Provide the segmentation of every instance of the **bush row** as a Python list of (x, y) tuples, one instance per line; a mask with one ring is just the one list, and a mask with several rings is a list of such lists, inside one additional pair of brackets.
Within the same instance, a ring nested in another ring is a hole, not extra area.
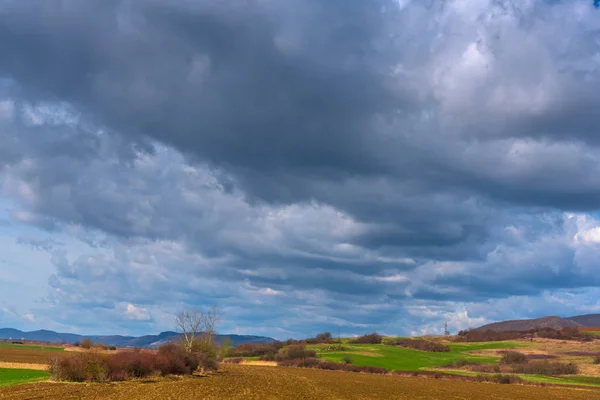
[(512, 372), (523, 374), (531, 374), (552, 376), (561, 375), (575, 375), (579, 372), (577, 364), (573, 363), (566, 363), (542, 361), (540, 362), (534, 362), (516, 365), (512, 366)]
[(447, 346), (440, 343), (426, 340), (422, 339), (394, 339), (394, 340), (385, 341), (384, 345), (397, 346), (414, 349), (422, 351), (431, 352), (449, 352), (450, 348)]
[(583, 332), (576, 328), (565, 328), (557, 330), (550, 328), (541, 328), (527, 331), (507, 331), (501, 332), (490, 330), (483, 331), (479, 330), (464, 331), (460, 331), (454, 341), (461, 342), (474, 342), (501, 341), (531, 338), (537, 337), (544, 338), (561, 340), (586, 341), (590, 341), (594, 340), (594, 336)]
[(87, 382), (121, 381), (136, 378), (143, 378), (156, 375), (188, 375), (200, 368), (206, 370), (214, 370), (218, 368), (216, 353), (187, 353), (178, 346), (171, 344), (160, 348), (158, 352), (144, 351), (130, 351), (107, 355), (90, 352), (74, 354), (66, 357), (62, 356), (51, 359), (49, 366), (49, 370), (53, 378), (58, 381)]
[(381, 344), (383, 339), (383, 337), (377, 333), (370, 333), (372, 334), (368, 334), (357, 337), (351, 340), (349, 343), (354, 344)]
[(322, 360), (315, 358), (306, 358), (304, 359), (300, 359), (280, 361), (277, 365), (284, 367), (290, 367), (311, 368), (329, 370), (337, 370), (353, 372), (357, 372), (377, 374), (386, 374), (390, 372), (386, 369), (372, 366), (356, 366), (345, 363), (343, 364)]
[(501, 364), (518, 364), (527, 363), (527, 358), (525, 354), (515, 351), (507, 351), (505, 352), (504, 352), (500, 361)]
[(239, 345), (230, 351), (229, 356), (234, 357), (257, 357), (268, 355), (274, 356), (284, 345), (283, 343), (279, 342), (268, 344), (264, 344), (248, 343)]

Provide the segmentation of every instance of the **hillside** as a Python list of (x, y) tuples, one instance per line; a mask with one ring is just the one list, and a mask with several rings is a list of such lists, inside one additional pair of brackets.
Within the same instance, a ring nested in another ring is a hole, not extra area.
[(556, 316), (549, 316), (535, 319), (513, 320), (497, 322), (479, 327), (476, 330), (484, 331), (489, 330), (500, 332), (511, 331), (524, 331), (542, 328), (560, 329), (573, 327), (574, 328), (582, 326), (583, 325), (573, 320)]
[(600, 314), (587, 314), (589, 315), (584, 315), (576, 316), (568, 318), (568, 319), (584, 326), (591, 327), (600, 327)]
[[(15, 329), (5, 328), (0, 330), (0, 339), (22, 339), (43, 342), (51, 342), (58, 343), (63, 342), (71, 344), (89, 337), (95, 342), (99, 342), (106, 345), (112, 345), (120, 347), (157, 347), (175, 340), (179, 335), (178, 333), (169, 331), (161, 333), (157, 335), (147, 335), (139, 337), (114, 335), (110, 336), (94, 335), (86, 336), (68, 333), (60, 333), (52, 331), (44, 330), (25, 332)], [(222, 335), (217, 335), (217, 341), (222, 342), (228, 338), (232, 341), (234, 346), (245, 343), (273, 343), (275, 340), (269, 337), (245, 335), (226, 334)]]

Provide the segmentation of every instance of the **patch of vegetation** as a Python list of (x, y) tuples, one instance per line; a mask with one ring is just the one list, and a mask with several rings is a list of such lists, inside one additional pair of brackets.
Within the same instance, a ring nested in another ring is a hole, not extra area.
[(383, 339), (383, 337), (377, 333), (370, 333), (372, 334), (368, 334), (357, 337), (349, 341), (351, 342), (348, 343), (355, 344), (381, 344)]
[(515, 351), (508, 351), (504, 352), (502, 357), (500, 361), (501, 364), (520, 364), (527, 363), (527, 358), (525, 354)]
[(522, 374), (529, 374), (549, 376), (572, 375), (578, 374), (579, 370), (577, 364), (573, 363), (569, 363), (551, 362), (544, 361), (540, 362), (534, 362), (512, 366), (512, 372)]
[(384, 368), (369, 366), (356, 366), (346, 363), (341, 363), (343, 364), (323, 360), (315, 358), (305, 358), (303, 359), (299, 359), (280, 361), (277, 365), (284, 367), (293, 367), (308, 368), (330, 370), (339, 370), (351, 372), (358, 372), (376, 374), (388, 374), (390, 371)]
[(285, 345), (280, 342), (276, 342), (271, 344), (258, 344), (250, 343), (242, 344), (230, 350), (229, 356), (234, 357), (263, 357), (274, 359), (276, 353)]
[(422, 339), (395, 339), (384, 342), (384, 344), (390, 346), (398, 346), (422, 351), (431, 352), (449, 352), (451, 351), (449, 347), (440, 343), (426, 340)]
[(230, 358), (223, 360), (224, 363), (229, 364), (239, 364), (245, 361), (245, 358), (241, 357), (237, 357), (235, 358)]
[(487, 330), (483, 331), (479, 330), (460, 331), (455, 339), (456, 342), (477, 342), (500, 341), (523, 339), (531, 339), (536, 337), (560, 340), (569, 340), (586, 342), (594, 340), (594, 335), (581, 331), (576, 328), (565, 328), (557, 330), (550, 328), (542, 328), (538, 329), (523, 331), (500, 331)]
[(216, 351), (199, 351), (189, 352), (174, 344), (170, 344), (160, 347), (158, 352), (144, 351), (130, 351), (107, 355), (92, 352), (76, 353), (66, 357), (53, 358), (49, 364), (49, 370), (52, 377), (58, 381), (83, 382), (95, 382), (122, 381), (135, 378), (146, 378), (151, 376), (184, 375), (189, 375), (199, 369), (206, 370), (213, 370), (217, 369)]
[(519, 377), (515, 375), (505, 374), (484, 375), (480, 374), (481, 375), (477, 375), (476, 380), (480, 382), (490, 382), (502, 384), (518, 384), (523, 383), (523, 380)]
[(56, 351), (64, 351), (64, 348), (60, 347), (52, 346), (34, 345), (20, 344), (15, 344), (4, 342), (0, 342), (0, 348), (23, 349), (33, 350)]
[(301, 344), (295, 344), (297, 345), (292, 345), (281, 348), (275, 356), (273, 360), (279, 362), (284, 361), (295, 360), (299, 360), (311, 358), (316, 358), (316, 351), (309, 349), (307, 349), (305, 345)]
[(44, 371), (31, 370), (23, 369), (0, 369), (0, 386), (7, 386), (20, 384), (44, 380), (46, 380), (49, 376), (48, 372)]
[(450, 352), (426, 352), (397, 346), (375, 345), (363, 345), (347, 344), (345, 351), (319, 352), (320, 357), (326, 360), (341, 363), (345, 357), (351, 357), (354, 365), (365, 366), (375, 366), (392, 370), (412, 371), (427, 367), (433, 367), (453, 363), (462, 359), (475, 363), (495, 363), (499, 357), (473, 355), (468, 353), (474, 350), (504, 348), (509, 348), (517, 345), (507, 342), (487, 343), (477, 344), (473, 343), (449, 344)]

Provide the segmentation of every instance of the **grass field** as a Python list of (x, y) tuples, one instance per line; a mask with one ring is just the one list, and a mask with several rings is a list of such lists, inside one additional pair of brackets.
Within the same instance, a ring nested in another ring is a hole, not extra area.
[(468, 400), (483, 399), (506, 400), (523, 399), (600, 400), (600, 391), (514, 385), (506, 385), (377, 375), (305, 369), (226, 365), (222, 372), (207, 378), (192, 377), (175, 380), (162, 379), (109, 384), (92, 384), (80, 385), (53, 383), (40, 383), (0, 388), (0, 400), (48, 399), (72, 400), (77, 399), (103, 399), (112, 400), (161, 399), (242, 399), (255, 400), (284, 399), (325, 400), (334, 399), (363, 400), (373, 399), (418, 400)]
[(315, 349), (320, 357), (328, 361), (341, 362), (346, 357), (350, 357), (354, 365), (365, 366), (375, 366), (393, 370), (401, 370), (410, 371), (428, 367), (434, 367), (444, 365), (462, 359), (483, 363), (492, 363), (497, 361), (500, 357), (475, 355), (469, 354), (469, 351), (497, 349), (510, 349), (524, 347), (529, 344), (521, 342), (489, 342), (485, 343), (462, 343), (450, 344), (451, 352), (441, 353), (425, 352), (396, 346), (376, 345), (366, 345), (346, 344), (342, 345), (348, 350), (340, 351), (322, 351), (324, 346), (320, 345), (309, 346), (309, 348)]
[(3, 342), (0, 342), (0, 349), (8, 348), (17, 349), (37, 350), (52, 351), (64, 351), (64, 348), (60, 347), (52, 346), (30, 345), (21, 345)]
[[(49, 375), (47, 371), (41, 371), (18, 369), (0, 369), (0, 387), (3, 386), (15, 385), (25, 383), (33, 382), (47, 379)], [(2, 397), (0, 393), (0, 398)]]

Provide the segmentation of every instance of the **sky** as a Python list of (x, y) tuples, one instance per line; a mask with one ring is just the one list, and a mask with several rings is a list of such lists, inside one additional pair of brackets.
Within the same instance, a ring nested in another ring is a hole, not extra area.
[(375, 331), (390, 335), (441, 333), (447, 320), (451, 332), (503, 319), (600, 313), (600, 11), (591, 0), (550, 1), (546, 0), (219, 0), (1, 0), (0, 13), (0, 326), (29, 330), (48, 329), (85, 334), (148, 334), (176, 328), (172, 316), (181, 310), (220, 307), (222, 332), (299, 339), (325, 330), (350, 336)]

